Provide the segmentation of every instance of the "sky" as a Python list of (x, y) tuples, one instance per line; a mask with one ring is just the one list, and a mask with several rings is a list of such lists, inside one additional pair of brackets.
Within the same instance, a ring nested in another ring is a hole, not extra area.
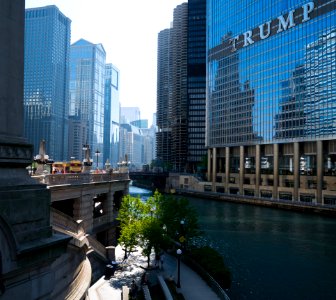
[(140, 107), (141, 119), (147, 119), (152, 125), (153, 114), (156, 110), (157, 62), (157, 43), (158, 33), (162, 30), (168, 28), (173, 20), (173, 11), (176, 6), (187, 1), (181, 0), (66, 0), (26, 0), (26, 8), (38, 7), (50, 5), (56, 5), (65, 16), (71, 19), (71, 44), (82, 38), (94, 43), (101, 43), (106, 51), (106, 62), (111, 63), (120, 70), (120, 98), (121, 106), (128, 107)]

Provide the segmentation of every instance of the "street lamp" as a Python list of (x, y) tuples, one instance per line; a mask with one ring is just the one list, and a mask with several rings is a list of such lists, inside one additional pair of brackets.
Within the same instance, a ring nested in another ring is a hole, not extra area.
[(181, 232), (179, 240), (181, 244), (183, 250), (184, 249), (185, 251), (185, 243), (186, 239), (185, 234), (185, 229), (184, 224), (185, 226), (185, 221), (182, 219), (180, 222), (180, 232)]
[(177, 254), (178, 262), (178, 268), (177, 285), (176, 283), (177, 288), (180, 288), (181, 287), (180, 282), (180, 262), (182, 251), (181, 249), (177, 249), (176, 254)]
[(84, 166), (91, 166), (92, 164), (92, 159), (90, 159), (90, 146), (88, 144), (84, 144), (82, 149), (84, 152), (84, 157), (83, 162)]
[(95, 151), (96, 159), (97, 157), (96, 164), (97, 170), (98, 168), (98, 158), (100, 154), (100, 152), (98, 149)]

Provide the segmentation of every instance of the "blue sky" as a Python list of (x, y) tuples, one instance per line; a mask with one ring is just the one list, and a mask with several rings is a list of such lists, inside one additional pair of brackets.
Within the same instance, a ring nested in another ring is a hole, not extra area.
[(62, 13), (72, 20), (71, 31), (72, 36), (71, 43), (83, 38), (93, 43), (102, 43), (107, 53), (107, 62), (115, 65), (120, 71), (120, 101), (122, 106), (138, 106), (141, 111), (141, 118), (149, 119), (149, 123), (152, 124), (152, 116), (156, 109), (156, 96), (157, 36), (160, 31), (169, 27), (173, 19), (173, 11), (176, 6), (187, 1), (177, 0), (99, 0), (94, 1), (90, 0), (26, 0), (26, 8), (45, 6), (54, 4), (60, 9)]

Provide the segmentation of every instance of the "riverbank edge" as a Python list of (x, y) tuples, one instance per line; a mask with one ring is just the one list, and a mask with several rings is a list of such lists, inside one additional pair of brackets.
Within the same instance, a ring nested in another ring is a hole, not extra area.
[(327, 207), (316, 204), (307, 204), (291, 202), (287, 202), (283, 200), (274, 200), (260, 199), (246, 196), (232, 195), (228, 195), (219, 193), (211, 192), (204, 192), (192, 190), (176, 189), (176, 194), (180, 195), (193, 197), (198, 198), (209, 198), (213, 200), (227, 202), (243, 204), (254, 205), (285, 210), (298, 212), (305, 213), (315, 214), (332, 217), (336, 217), (336, 208)]
[[(213, 200), (227, 202), (260, 206), (291, 211), (297, 212), (306, 213), (331, 217), (336, 217), (336, 207), (324, 206), (312, 203), (310, 204), (305, 204), (301, 202), (297, 202), (281, 200), (262, 199), (246, 196), (233, 195), (221, 194), (223, 193), (210, 192), (187, 189), (176, 189), (174, 194), (161, 191), (159, 192), (168, 195), (178, 195), (189, 196), (199, 198), (209, 198)], [(143, 184), (137, 184), (136, 182), (135, 186), (153, 191), (152, 187), (147, 186)]]

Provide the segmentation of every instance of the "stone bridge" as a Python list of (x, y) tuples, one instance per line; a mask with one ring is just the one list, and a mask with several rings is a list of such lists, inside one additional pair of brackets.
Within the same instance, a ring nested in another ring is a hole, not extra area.
[[(117, 242), (117, 217), (121, 202), (123, 196), (129, 194), (129, 173), (93, 174), (79, 173), (81, 174), (60, 174), (36, 176), (34, 178), (45, 184), (50, 192), (51, 203), (50, 214), (51, 226), (55, 232), (66, 234), (72, 238), (71, 244), (77, 254), (72, 254), (76, 259), (77, 268), (82, 270), (78, 279), (70, 284), (75, 290), (70, 289), (69, 295), (76, 290), (82, 290), (89, 285), (86, 281), (94, 282), (102, 276), (107, 263), (115, 259), (114, 254), (114, 248)], [(81, 257), (80, 253), (84, 253)]]
[(130, 172), (129, 175), (130, 179), (133, 181), (133, 185), (146, 188), (153, 190), (157, 189), (161, 192), (167, 191), (166, 190), (166, 180), (168, 176), (169, 178), (169, 173), (167, 172)]

